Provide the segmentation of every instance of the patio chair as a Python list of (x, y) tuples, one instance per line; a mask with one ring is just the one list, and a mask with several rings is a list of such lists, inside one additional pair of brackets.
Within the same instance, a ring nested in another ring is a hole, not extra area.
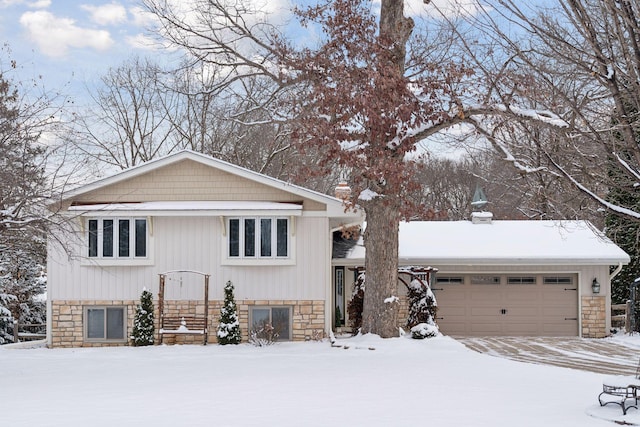
[(626, 415), (628, 409), (633, 408), (638, 409), (638, 404), (640, 384), (640, 359), (634, 375), (625, 376), (619, 375), (606, 377), (603, 381), (603, 389), (598, 398), (601, 407), (609, 404), (615, 404), (621, 407), (624, 415)]

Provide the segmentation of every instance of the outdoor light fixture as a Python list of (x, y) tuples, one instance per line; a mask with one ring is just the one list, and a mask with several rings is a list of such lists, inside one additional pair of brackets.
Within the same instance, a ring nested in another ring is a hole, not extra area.
[(600, 284), (597, 279), (598, 278), (594, 278), (592, 282), (592, 290), (594, 294), (596, 294), (600, 293)]

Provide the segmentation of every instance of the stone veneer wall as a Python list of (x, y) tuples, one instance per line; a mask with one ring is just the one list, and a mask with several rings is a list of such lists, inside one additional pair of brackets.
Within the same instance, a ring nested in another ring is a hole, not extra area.
[(107, 300), (92, 300), (86, 301), (73, 300), (69, 301), (52, 301), (52, 316), (51, 347), (57, 348), (62, 347), (86, 347), (117, 346), (126, 345), (123, 343), (105, 343), (85, 342), (83, 336), (83, 307), (88, 306), (127, 306), (127, 334), (131, 333), (137, 301)]
[(606, 325), (606, 302), (604, 296), (583, 296), (581, 300), (582, 302), (582, 337), (587, 338), (602, 338), (607, 336)]
[[(88, 306), (127, 306), (127, 336), (131, 334), (137, 301), (109, 300), (101, 300), (75, 301), (52, 301), (52, 321), (51, 346), (56, 348), (65, 347), (91, 347), (128, 345), (129, 342), (110, 343), (96, 342), (85, 342), (83, 336), (83, 307)], [(242, 300), (236, 302), (238, 309), (243, 341), (248, 341), (249, 307), (254, 306), (292, 306), (292, 340), (299, 341), (325, 337), (327, 333), (324, 329), (325, 319), (325, 303), (321, 300)], [(165, 313), (170, 316), (202, 315), (204, 311), (204, 301), (165, 301)], [(217, 343), (216, 332), (223, 301), (209, 301), (209, 330), (208, 343)], [(203, 336), (199, 335), (177, 335), (166, 334), (163, 338), (164, 344), (197, 344), (202, 343)], [(156, 324), (156, 343), (160, 343), (158, 301), (154, 301)]]

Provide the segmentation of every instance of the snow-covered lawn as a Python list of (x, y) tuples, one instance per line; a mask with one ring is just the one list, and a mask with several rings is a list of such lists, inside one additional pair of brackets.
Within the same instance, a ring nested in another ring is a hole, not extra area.
[[(349, 349), (333, 348), (326, 342), (286, 343), (260, 348), (245, 344), (234, 346), (171, 346), (80, 349), (0, 349), (0, 425), (13, 427), (186, 426), (360, 426), (375, 427), (416, 426), (567, 427), (611, 426), (616, 424), (595, 417), (623, 419), (619, 406), (609, 405), (601, 409), (596, 402), (604, 375), (568, 369), (515, 362), (473, 352), (449, 337), (440, 337), (423, 341), (406, 338), (383, 340), (375, 335), (338, 340)], [(624, 421), (640, 424), (640, 413), (632, 408)]]

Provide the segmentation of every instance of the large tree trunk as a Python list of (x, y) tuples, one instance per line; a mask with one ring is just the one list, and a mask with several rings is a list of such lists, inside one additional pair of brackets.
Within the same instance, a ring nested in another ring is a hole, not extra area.
[[(367, 222), (364, 238), (366, 251), (365, 263), (366, 277), (363, 308), (362, 333), (374, 333), (386, 338), (398, 336), (398, 322), (399, 302), (397, 296), (399, 206), (396, 199), (397, 194), (388, 194), (372, 199), (364, 204)], [(391, 79), (403, 80), (405, 64), (406, 44), (413, 27), (413, 21), (409, 18), (405, 18), (403, 12), (404, 0), (381, 0), (380, 29), (381, 42), (389, 47), (389, 55), (380, 57), (379, 69), (390, 73)], [(389, 96), (388, 80), (383, 79), (383, 87), (376, 88), (381, 99)], [(383, 181), (374, 183), (382, 193), (393, 190), (385, 189), (387, 183)], [(390, 164), (402, 163), (402, 155), (398, 158), (389, 158)], [(398, 154), (391, 151), (387, 155), (392, 156)], [(386, 140), (378, 143), (386, 144)], [(376, 162), (380, 159), (370, 159)]]
[(374, 333), (386, 338), (398, 336), (398, 319), (399, 303), (395, 297), (397, 293), (398, 241), (399, 220), (397, 210), (393, 204), (385, 204), (383, 198), (377, 198), (366, 203), (366, 211), (367, 225), (364, 236), (366, 252), (365, 266), (366, 272), (362, 326), (362, 333)]

